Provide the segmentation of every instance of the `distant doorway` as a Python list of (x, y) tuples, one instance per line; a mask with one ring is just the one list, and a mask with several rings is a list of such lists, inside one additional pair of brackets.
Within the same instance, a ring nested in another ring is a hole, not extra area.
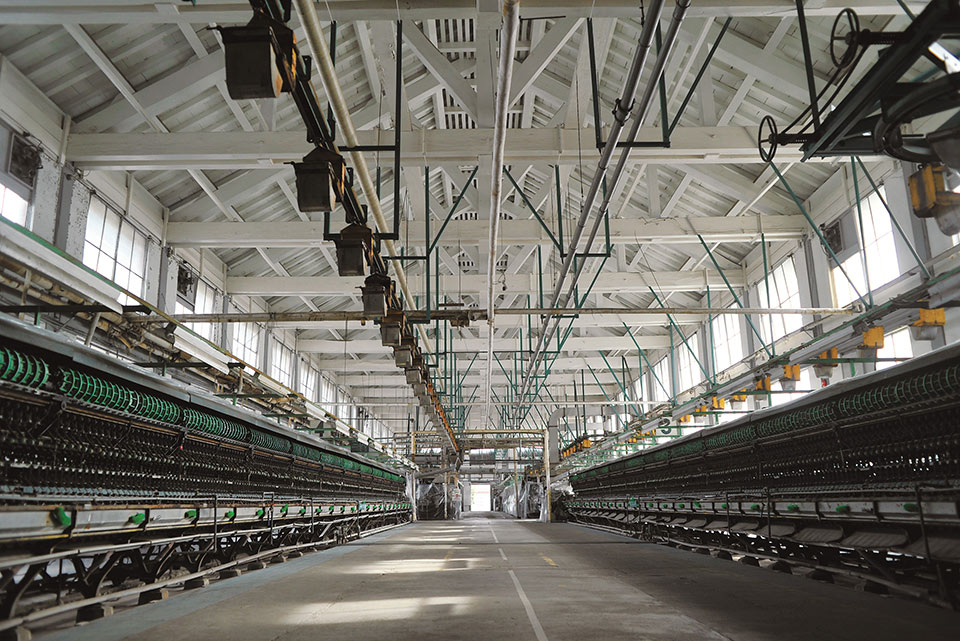
[(489, 484), (483, 484), (471, 483), (471, 501), (470, 510), (486, 512), (491, 511), (491, 488)]

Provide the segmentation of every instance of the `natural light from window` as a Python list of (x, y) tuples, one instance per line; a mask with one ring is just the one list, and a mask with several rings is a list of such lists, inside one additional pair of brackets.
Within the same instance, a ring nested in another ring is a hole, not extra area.
[(29, 203), (12, 190), (0, 185), (0, 215), (9, 220), (19, 225), (26, 226)]
[(898, 277), (901, 273), (897, 258), (892, 226), (889, 215), (883, 203), (885, 199), (885, 190), (882, 185), (878, 191), (861, 200), (861, 209), (863, 224), (862, 234), (865, 251), (859, 251), (843, 261), (842, 265), (850, 280), (846, 278), (838, 266), (832, 267), (831, 274), (835, 303), (839, 306), (846, 306), (858, 298), (855, 290), (866, 296), (868, 289), (863, 266), (865, 256), (869, 279), (869, 289), (875, 290)]
[[(773, 270), (769, 275), (768, 280), (761, 280), (757, 285), (759, 300), (766, 302), (767, 308), (778, 309), (800, 308), (799, 284), (793, 258), (789, 257)], [(765, 343), (769, 344), (801, 328), (803, 323), (801, 315), (795, 314), (786, 315), (776, 314), (752, 317), (753, 323), (758, 326)], [(769, 298), (766, 290), (769, 283)]]
[(270, 375), (283, 385), (290, 386), (292, 383), (293, 361), (294, 351), (275, 337), (272, 341), (272, 353)]
[[(198, 280), (195, 301), (192, 309), (178, 300), (175, 304), (175, 310), (177, 314), (211, 314), (216, 312), (217, 290), (202, 280)], [(187, 327), (201, 336), (211, 341), (215, 341), (215, 325), (211, 323), (186, 323)]]
[(685, 345), (683, 340), (678, 337), (675, 348), (676, 352), (678, 381), (678, 392), (686, 391), (704, 379), (703, 371), (699, 363), (699, 343), (698, 334), (696, 333), (686, 338)]
[(233, 335), (232, 338), (232, 352), (244, 362), (258, 368), (259, 326), (253, 323), (237, 323), (232, 326)]
[(740, 324), (741, 318), (736, 314), (720, 314), (713, 318), (711, 323), (713, 339), (715, 371), (720, 372), (741, 361), (744, 356), (743, 342), (741, 336)]
[[(909, 328), (905, 327), (885, 335), (884, 340), (884, 346), (876, 351), (878, 359), (890, 358), (905, 359), (914, 356)], [(876, 369), (881, 370), (895, 365), (899, 361), (886, 361), (878, 360), (876, 364)]]
[[(83, 263), (136, 296), (142, 296), (146, 265), (147, 238), (127, 220), (107, 206), (103, 201), (96, 197), (92, 197), (89, 206), (83, 253)], [(122, 293), (117, 299), (123, 304), (135, 304), (136, 301)]]

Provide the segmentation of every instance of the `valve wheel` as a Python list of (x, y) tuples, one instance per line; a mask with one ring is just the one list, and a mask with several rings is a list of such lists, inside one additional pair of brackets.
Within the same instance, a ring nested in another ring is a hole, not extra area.
[[(860, 25), (858, 16), (852, 9), (848, 8), (840, 12), (835, 19), (831, 30), (830, 45), (830, 54), (833, 64), (838, 68), (845, 68), (853, 62), (859, 49)], [(839, 43), (843, 43), (843, 49)]]
[(760, 156), (763, 161), (768, 163), (772, 161), (776, 153), (778, 146), (778, 132), (776, 123), (771, 115), (766, 115), (761, 121), (758, 131), (758, 148)]

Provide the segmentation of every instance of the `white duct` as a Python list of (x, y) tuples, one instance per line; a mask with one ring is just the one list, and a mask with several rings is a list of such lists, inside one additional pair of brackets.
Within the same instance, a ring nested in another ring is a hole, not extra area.
[(519, 31), (519, 0), (503, 0), (503, 24), (500, 37), (499, 63), (493, 139), (492, 176), (492, 199), (491, 218), (489, 228), (489, 251), (487, 277), (488, 308), (487, 312), (488, 334), (485, 397), (484, 424), (489, 422), (490, 412), (495, 304), (496, 267), (498, 256), (498, 241), (501, 205), (501, 196), (504, 152), (513, 69)]
[[(296, 4), (314, 62), (320, 74), (323, 86), (343, 134), (347, 146), (355, 147), (360, 144), (351, 116), (337, 78), (333, 63), (322, 29), (315, 5), (312, 0), (296, 0)], [(363, 191), (379, 231), (389, 233), (391, 229), (383, 215), (376, 189), (362, 152), (350, 152), (350, 157), (355, 170), (355, 175), (359, 177)], [(398, 260), (393, 264), (398, 283), (407, 301), (415, 300), (409, 290), (404, 270), (401, 264)], [(390, 239), (382, 241), (389, 256), (398, 256), (394, 243)], [(428, 339), (422, 327), (417, 326), (426, 349)]]
[[(357, 147), (359, 143), (349, 110), (338, 81), (331, 56), (327, 46), (313, 0), (296, 0), (296, 4), (307, 38), (308, 44), (329, 101), (334, 110), (348, 147)], [(364, 157), (361, 152), (354, 151), (350, 153), (356, 176), (358, 176), (371, 213), (379, 230), (384, 233), (388, 233), (392, 230), (384, 217), (374, 183), (371, 177)], [(394, 265), (396, 279), (405, 298), (409, 303), (415, 300), (409, 290), (404, 270), (401, 264), (398, 260)], [(385, 239), (383, 243), (389, 255), (395, 257), (399, 255), (392, 240)], [(428, 349), (429, 339), (422, 325), (417, 325), (424, 351)], [(450, 440), (449, 434), (438, 424), (436, 428)], [(400, 127), (399, 123), (394, 123), (394, 127)], [(399, 176), (395, 176), (393, 180), (399, 180)], [(401, 100), (398, 92), (397, 100)]]

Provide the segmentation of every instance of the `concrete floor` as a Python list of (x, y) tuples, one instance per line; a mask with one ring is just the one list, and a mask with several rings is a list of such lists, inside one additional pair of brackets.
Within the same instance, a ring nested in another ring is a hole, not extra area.
[(923, 604), (870, 594), (621, 537), (568, 524), (547, 524), (490, 518), (475, 513), (463, 521), (419, 523), (177, 595), (162, 602), (126, 610), (108, 619), (42, 636), (46, 639), (169, 641), (175, 639), (292, 641), (325, 639), (447, 641), (456, 639), (561, 641), (641, 639), (674, 641), (728, 639), (742, 641), (960, 639), (960, 615)]

